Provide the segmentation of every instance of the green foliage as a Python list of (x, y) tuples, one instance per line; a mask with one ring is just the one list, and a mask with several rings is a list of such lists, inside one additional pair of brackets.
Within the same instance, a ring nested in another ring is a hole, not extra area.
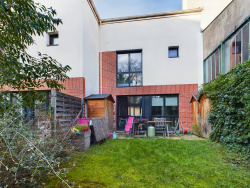
[(85, 132), (90, 131), (90, 127), (89, 129), (88, 124), (82, 124), (84, 125), (80, 124), (78, 124), (76, 125), (71, 127), (72, 132), (76, 133), (81, 132)]
[[(22, 105), (19, 103), (10, 103), (5, 111), (5, 115), (0, 118), (0, 187), (39, 187), (40, 183), (48, 173), (63, 174), (62, 169), (56, 172), (54, 168), (59, 166), (62, 161), (68, 157), (60, 157), (64, 151), (65, 154), (65, 147), (68, 145), (61, 141), (63, 140), (62, 134), (58, 137), (55, 135), (61, 133), (57, 130), (55, 131), (45, 128), (41, 129), (33, 130), (25, 122), (22, 112)], [(42, 120), (46, 120), (50, 117), (46, 116)]]
[(27, 51), (28, 47), (35, 44), (33, 36), (41, 36), (48, 31), (56, 31), (56, 26), (63, 22), (59, 19), (55, 17), (57, 12), (51, 8), (47, 8), (44, 6), (31, 0), (0, 0), (0, 90), (5, 86), (18, 90), (27, 90), (27, 92), (18, 92), (17, 96), (18, 100), (10, 100), (14, 96), (8, 92), (0, 92), (0, 187), (20, 187), (18, 186), (33, 187), (39, 185), (41, 180), (47, 172), (54, 172), (53, 168), (59, 164), (59, 159), (57, 156), (60, 152), (62, 148), (54, 134), (49, 137), (41, 137), (45, 132), (38, 132), (30, 129), (24, 120), (22, 110), (23, 106), (33, 108), (35, 99), (41, 101), (45, 98), (43, 92), (35, 92), (34, 89), (46, 86), (60, 90), (64, 88), (61, 83), (69, 77), (65, 74), (71, 69), (69, 66), (64, 66), (48, 55), (37, 52), (37, 57), (30, 56)]
[(250, 159), (250, 87), (250, 61), (247, 61), (238, 65), (228, 73), (224, 75), (219, 75), (217, 79), (210, 83), (204, 85), (204, 87), (201, 93), (206, 93), (211, 101), (212, 107), (211, 112), (209, 116), (209, 121), (213, 124), (213, 129), (209, 137), (214, 141), (222, 143), (226, 145), (231, 149), (235, 150)]
[(202, 137), (202, 128), (200, 123), (196, 123), (192, 125), (192, 132), (197, 135), (197, 136)]
[(54, 59), (45, 54), (38, 52), (38, 58), (33, 57), (27, 53), (27, 48), (35, 43), (33, 36), (38, 35), (40, 36), (49, 30), (54, 31), (56, 30), (56, 26), (63, 22), (59, 18), (54, 18), (57, 12), (51, 8), (47, 8), (44, 6), (31, 0), (2, 0), (0, 3), (0, 88), (7, 85), (15, 89), (21, 89), (41, 87), (45, 84), (51, 88), (63, 89), (63, 85), (57, 82), (59, 81), (64, 81), (67, 77), (66, 73), (71, 69), (68, 65), (64, 67)]
[[(71, 160), (61, 165), (68, 170), (67, 178), (72, 187), (146, 187), (150, 188), (155, 187), (249, 187), (250, 181), (250, 175), (246, 168), (237, 164), (233, 164), (228, 160), (229, 154), (225, 153), (225, 149), (218, 144), (212, 144), (206, 140), (190, 140), (146, 139), (108, 139), (105, 143), (91, 147), (88, 151), (72, 155)], [(58, 182), (58, 179), (48, 176), (44, 183), (44, 187), (63, 187), (62, 183)]]

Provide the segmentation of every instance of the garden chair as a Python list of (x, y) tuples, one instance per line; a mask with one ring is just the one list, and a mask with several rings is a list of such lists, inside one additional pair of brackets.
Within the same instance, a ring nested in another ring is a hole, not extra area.
[[(148, 118), (146, 117), (142, 117), (134, 119), (133, 132), (133, 136), (136, 137), (144, 137), (144, 135), (141, 135), (140, 132), (143, 128), (143, 126), (147, 125), (148, 121)], [(146, 130), (147, 132), (147, 127)]]
[(124, 132), (125, 135), (125, 137), (127, 132), (129, 134), (129, 138), (131, 136), (132, 132), (133, 128), (132, 130), (133, 126), (133, 123), (134, 117), (129, 117), (126, 122), (126, 124)]
[(156, 133), (158, 131), (163, 131), (163, 138), (165, 138), (166, 134), (167, 131), (168, 137), (169, 139), (169, 134), (167, 125), (166, 124), (166, 118), (156, 118), (154, 119), (155, 123), (155, 129)]
[(181, 136), (177, 133), (177, 130), (179, 126), (179, 117), (177, 123), (175, 127), (169, 127), (168, 130), (169, 134), (173, 134), (171, 135), (176, 134), (177, 136)]

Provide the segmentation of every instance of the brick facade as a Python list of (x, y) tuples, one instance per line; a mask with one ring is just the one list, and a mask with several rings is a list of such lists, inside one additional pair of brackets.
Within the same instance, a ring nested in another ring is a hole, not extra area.
[[(146, 95), (175, 94), (179, 94), (179, 118), (181, 122), (187, 122), (189, 128), (192, 124), (192, 104), (190, 103), (190, 99), (194, 93), (197, 93), (198, 89), (198, 84), (193, 84), (171, 85), (156, 85), (136, 87), (116, 87), (116, 54), (115, 50), (110, 52), (103, 52), (102, 55), (102, 94), (112, 94), (116, 102), (116, 96), (121, 95)], [(113, 116), (116, 118), (116, 111)], [(114, 104), (114, 109), (116, 109), (116, 104)], [(99, 87), (100, 91), (101, 89), (100, 85)]]
[[(70, 95), (80, 98), (85, 98), (85, 78), (83, 77), (73, 77), (75, 78), (70, 78), (65, 80), (65, 82), (59, 82), (62, 83), (64, 85), (65, 89), (66, 90), (61, 90), (60, 92)], [(48, 88), (44, 83), (44, 87), (42, 87), (34, 90), (40, 91), (45, 90), (50, 90), (50, 88)], [(2, 90), (3, 91), (16, 91), (16, 90), (9, 88), (11, 87), (5, 86), (4, 86)], [(83, 114), (85, 114), (85, 106), (83, 106)], [(22, 90), (25, 91), (27, 90)]]
[[(83, 77), (73, 77), (75, 78), (70, 78), (65, 80), (65, 82), (58, 82), (63, 84), (65, 88), (65, 90), (60, 91), (63, 93), (65, 93), (76, 97), (83, 98), (85, 97), (85, 78)], [(45, 83), (43, 87), (34, 89), (38, 91), (46, 90), (50, 90), (52, 88), (48, 88)], [(2, 90), (3, 91), (18, 91), (7, 86), (4, 86)], [(23, 91), (28, 91), (26, 90), (20, 90)]]

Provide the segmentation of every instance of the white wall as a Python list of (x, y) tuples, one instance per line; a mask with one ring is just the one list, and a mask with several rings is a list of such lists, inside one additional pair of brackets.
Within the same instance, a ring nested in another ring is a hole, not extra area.
[[(143, 85), (162, 85), (185, 84), (198, 84), (198, 64), (202, 62), (202, 50), (202, 35), (200, 27), (200, 14), (189, 15), (176, 17), (130, 22), (107, 24), (102, 26), (102, 52), (109, 51), (125, 50), (142, 49), (143, 57), (142, 63), (143, 69)], [(179, 46), (179, 58), (168, 58), (168, 46)]]
[(35, 36), (36, 45), (29, 48), (29, 53), (36, 55), (38, 50), (39, 52), (47, 54), (51, 56), (59, 62), (64, 65), (70, 65), (72, 69), (68, 74), (69, 77), (85, 77), (85, 81), (86, 95), (99, 92), (99, 47), (99, 26), (91, 10), (87, 0), (73, 0), (69, 1), (55, 0), (36, 0), (48, 7), (53, 7), (57, 13), (57, 17), (62, 19), (63, 23), (57, 29), (59, 33), (59, 46), (47, 46), (48, 37), (46, 33), (43, 37)]
[(183, 0), (182, 8), (183, 10), (188, 9), (197, 8), (199, 7), (204, 9), (202, 13), (201, 20), (201, 25), (202, 29), (205, 29), (219, 14), (232, 0)]

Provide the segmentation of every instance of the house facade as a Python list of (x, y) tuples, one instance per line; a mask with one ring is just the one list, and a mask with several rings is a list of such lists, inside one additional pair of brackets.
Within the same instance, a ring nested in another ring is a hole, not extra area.
[[(69, 65), (73, 68), (69, 74), (70, 79), (65, 82), (69, 84), (64, 92), (71, 95), (83, 98), (92, 94), (112, 94), (115, 101), (114, 108), (114, 130), (124, 130), (125, 120), (130, 116), (147, 117), (150, 121), (157, 117), (164, 117), (175, 125), (179, 119), (180, 124), (190, 127), (192, 123), (192, 106), (190, 102), (191, 96), (197, 93), (199, 87), (203, 84), (207, 68), (205, 64), (208, 56), (220, 43), (216, 43), (210, 46), (206, 44), (209, 40), (207, 35), (209, 29), (214, 21), (224, 8), (238, 1), (223, 0), (219, 2), (215, 0), (183, 0), (183, 10), (162, 13), (109, 19), (104, 20), (100, 18), (92, 0), (59, 1), (39, 0), (43, 4), (53, 7), (57, 12), (57, 16), (63, 20), (63, 24), (57, 28), (57, 32), (49, 32), (42, 37), (35, 37), (36, 45), (30, 47), (29, 52), (34, 55), (39, 51), (46, 53), (56, 59), (64, 65)], [(88, 116), (86, 109), (84, 116)], [(80, 84), (83, 79), (85, 84)], [(216, 3), (216, 8), (212, 6)], [(80, 95), (79, 90), (83, 91)], [(247, 11), (249, 16), (249, 7)]]

